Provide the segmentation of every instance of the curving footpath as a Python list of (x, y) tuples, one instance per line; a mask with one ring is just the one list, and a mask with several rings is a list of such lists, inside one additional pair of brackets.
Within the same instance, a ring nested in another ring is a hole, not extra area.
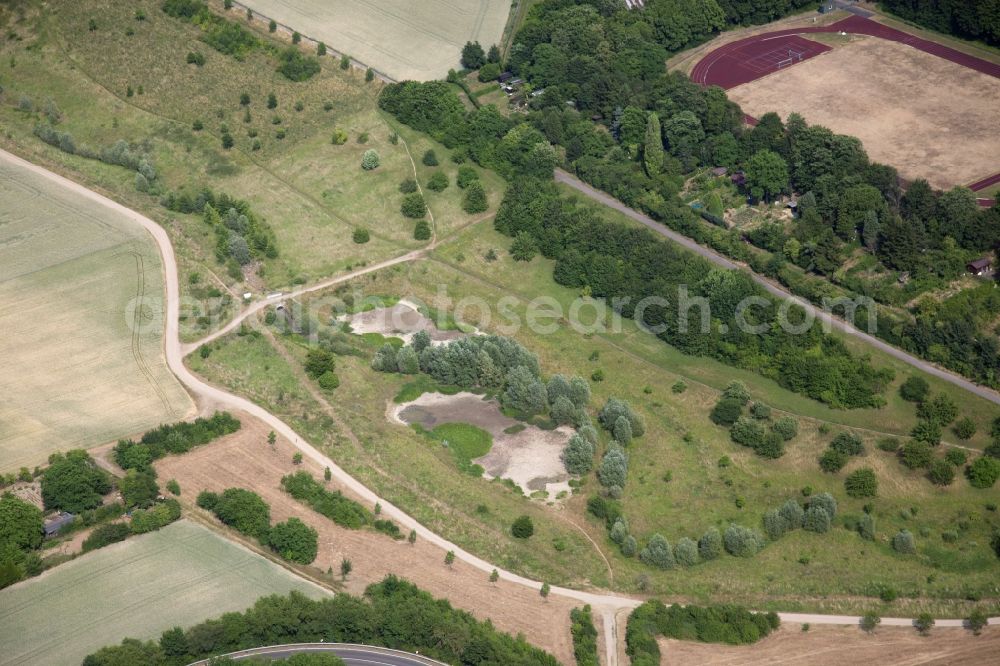
[(255, 657), (263, 657), (268, 660), (287, 659), (296, 654), (311, 654), (322, 653), (331, 654), (343, 660), (347, 666), (446, 666), (441, 662), (418, 655), (387, 648), (355, 644), (333, 643), (296, 643), (254, 648), (215, 656), (210, 659), (194, 662), (188, 666), (208, 666), (214, 659), (227, 658), (238, 661)]
[[(42, 176), (125, 216), (144, 228), (157, 244), (162, 258), (166, 296), (166, 327), (164, 341), (168, 367), (189, 390), (206, 404), (243, 412), (260, 420), (291, 442), (306, 456), (330, 470), (333, 478), (348, 490), (372, 505), (380, 502), (383, 514), (409, 529), (415, 530), (420, 537), (446, 551), (453, 551), (458, 559), (486, 573), (496, 569), (501, 579), (539, 591), (542, 583), (500, 568), (468, 552), (430, 530), (387, 500), (378, 496), (301, 437), (289, 426), (277, 417), (253, 402), (209, 384), (191, 373), (183, 363), (184, 356), (178, 335), (180, 302), (177, 265), (173, 248), (166, 231), (154, 221), (79, 184), (0, 149), (0, 158)], [(618, 666), (618, 634), (615, 618), (617, 611), (637, 608), (643, 600), (619, 595), (552, 586), (550, 593), (589, 604), (602, 616), (607, 653), (605, 666)], [(777, 613), (783, 621), (794, 623), (857, 625), (861, 618), (857, 616), (787, 613)], [(882, 626), (913, 626), (913, 620), (906, 618), (882, 618)], [(937, 627), (962, 627), (963, 619), (942, 619), (936, 622)], [(989, 625), (1000, 625), (999, 617), (989, 619)]]

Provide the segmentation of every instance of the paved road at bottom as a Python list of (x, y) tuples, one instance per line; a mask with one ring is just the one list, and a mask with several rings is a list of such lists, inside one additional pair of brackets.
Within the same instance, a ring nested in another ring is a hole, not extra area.
[[(237, 662), (255, 657), (262, 657), (269, 660), (287, 659), (296, 654), (303, 653), (323, 653), (335, 655), (344, 661), (347, 666), (443, 666), (442, 663), (422, 656), (385, 648), (353, 644), (313, 643), (300, 643), (254, 648), (223, 655)], [(203, 666), (209, 663), (208, 659), (192, 663), (190, 666)]]
[[(775, 297), (793, 301), (826, 327), (835, 328), (919, 370), (937, 377), (996, 404), (1000, 404), (1000, 393), (923, 360), (856, 328), (852, 325), (811, 304), (751, 270), (746, 269), (753, 280)], [(606, 206), (616, 210), (660, 235), (680, 245), (713, 263), (726, 269), (741, 270), (746, 268), (722, 255), (669, 228), (647, 216), (627, 206), (611, 196), (590, 186), (568, 172), (558, 169), (554, 172), (556, 180), (569, 186), (586, 196)]]

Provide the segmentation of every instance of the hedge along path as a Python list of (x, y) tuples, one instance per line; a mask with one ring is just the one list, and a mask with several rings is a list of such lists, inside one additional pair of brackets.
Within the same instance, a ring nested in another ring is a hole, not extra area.
[[(451, 551), (464, 562), (488, 574), (496, 569), (502, 579), (540, 591), (543, 584), (495, 566), (439, 536), (397, 507), (378, 496), (305, 440), (279, 418), (252, 402), (211, 385), (197, 377), (184, 365), (182, 347), (179, 337), (179, 287), (177, 265), (173, 249), (166, 231), (152, 220), (80, 185), (0, 149), (0, 159), (15, 163), (122, 214), (149, 232), (159, 248), (165, 273), (166, 301), (166, 316), (165, 349), (168, 366), (188, 389), (207, 405), (221, 406), (243, 411), (259, 419), (294, 444), (303, 454), (322, 466), (330, 468), (332, 476), (342, 485), (372, 505), (381, 504), (383, 513), (404, 527), (416, 531), (418, 536), (445, 551)], [(552, 586), (550, 593), (589, 604), (601, 613), (604, 619), (606, 638), (613, 638), (607, 645), (607, 662), (609, 666), (618, 666), (616, 626), (611, 626), (615, 612), (637, 608), (643, 600), (624, 596)], [(788, 613), (777, 613), (783, 621), (797, 623), (856, 625), (861, 621), (859, 616)], [(911, 618), (882, 618), (882, 626), (914, 626)], [(937, 619), (936, 627), (964, 627), (964, 619)], [(341, 281), (379, 269), (374, 266), (334, 280)], [(1000, 625), (1000, 617), (989, 619), (989, 625)], [(260, 301), (254, 311), (260, 311), (269, 301)], [(400, 263), (411, 259), (397, 258), (392, 263)], [(317, 285), (300, 293), (325, 287)], [(238, 322), (226, 328), (235, 328)]]

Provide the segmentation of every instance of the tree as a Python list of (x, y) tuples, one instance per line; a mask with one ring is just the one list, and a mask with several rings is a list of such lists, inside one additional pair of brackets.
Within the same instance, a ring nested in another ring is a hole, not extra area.
[(353, 565), (351, 560), (345, 557), (342, 561), (340, 565), (340, 571), (342, 578), (342, 580), (346, 580), (347, 576), (351, 573), (353, 569)]
[(725, 388), (722, 395), (724, 399), (734, 399), (740, 402), (741, 405), (746, 405), (751, 398), (749, 390), (743, 382), (738, 380), (732, 380)]
[(416, 531), (415, 529), (411, 529), (411, 530), (408, 537), (408, 542), (410, 545), (414, 545), (416, 541), (417, 537)]
[(118, 485), (123, 498), (126, 509), (150, 507), (156, 499), (159, 493), (159, 488), (156, 482), (156, 472), (150, 468), (145, 470), (129, 470), (123, 478), (119, 480)]
[(977, 428), (975, 423), (970, 417), (963, 417), (954, 424), (953, 430), (957, 437), (963, 440), (967, 440), (975, 435)]
[(550, 396), (551, 407), (550, 414), (553, 421), (561, 425), (575, 423), (578, 417), (578, 411), (569, 398), (565, 396), (559, 396), (553, 403)]
[(317, 45), (317, 50), (316, 52), (318, 57), (326, 56), (327, 50), (327, 45), (323, 42), (319, 42)]
[(877, 495), (878, 483), (874, 470), (868, 467), (855, 470), (848, 475), (844, 483), (846, 492), (850, 497), (857, 498), (873, 497)]
[(478, 179), (466, 184), (463, 196), (463, 210), (469, 214), (475, 214), (485, 212), (489, 206), (486, 192), (484, 187)]
[(438, 156), (437, 158), (436, 153), (433, 149), (429, 149), (422, 155), (422, 163), (426, 166), (437, 166), (439, 163)]
[(837, 473), (846, 465), (847, 459), (847, 455), (833, 448), (827, 448), (819, 459), (820, 468), (825, 472), (830, 473)]
[(397, 371), (403, 374), (417, 374), (419, 371), (419, 359), (416, 350), (410, 346), (406, 346), (398, 350), (396, 355)]
[(275, 93), (272, 92), (268, 94), (267, 101), (267, 108), (271, 110), (277, 108), (278, 104), (277, 99)]
[(432, 234), (429, 223), (424, 219), (418, 219), (415, 225), (413, 236), (415, 240), (425, 241), (430, 239)]
[(547, 583), (543, 583), (540, 589), (540, 594), (543, 599), (547, 599), (550, 593), (551, 589), (550, 585)]
[(627, 477), (628, 465), (628, 458), (624, 451), (620, 446), (612, 445), (606, 453), (602, 460), (597, 473), (601, 484), (608, 488), (613, 487), (623, 488)]
[(779, 155), (769, 150), (761, 150), (754, 154), (749, 161), (745, 171), (746, 180), (752, 195), (758, 199), (768, 200), (785, 189), (788, 185), (789, 177), (787, 165), (784, 159)]
[(95, 508), (101, 504), (102, 496), (112, 489), (107, 473), (97, 467), (89, 455), (84, 450), (73, 450), (63, 454), (56, 453), (50, 456), (50, 465), (41, 476), (41, 494), (46, 509), (57, 509), (73, 513), (79, 513), (87, 509)]
[(363, 155), (361, 165), (364, 170), (369, 171), (377, 168), (380, 164), (380, 158), (378, 153), (373, 149), (367, 149)]
[(947, 461), (942, 459), (934, 459), (928, 468), (927, 477), (934, 485), (947, 486), (953, 482), (956, 474), (954, 466)]
[(699, 560), (698, 544), (694, 540), (687, 537), (682, 537), (677, 543), (674, 549), (675, 558), (678, 563), (684, 566), (693, 566), (697, 564)]
[(661, 534), (654, 534), (650, 539), (645, 548), (641, 551), (639, 556), (641, 561), (651, 566), (661, 569), (670, 569), (674, 567), (676, 563), (670, 543)]
[(918, 405), (917, 414), (919, 418), (936, 423), (941, 427), (945, 427), (954, 421), (958, 413), (958, 408), (955, 402), (948, 395), (937, 395), (933, 400), (926, 400)]
[(353, 231), (352, 235), (352, 239), (354, 243), (359, 244), (363, 244), (369, 242), (370, 238), (370, 234), (369, 230), (363, 227), (358, 227)]
[(951, 464), (959, 468), (967, 462), (967, 456), (965, 452), (959, 449), (951, 448), (945, 454), (945, 459)]
[(404, 197), (401, 207), (401, 212), (405, 217), (413, 219), (419, 219), (424, 217), (427, 212), (426, 204), (422, 195), (418, 192), (412, 192)]
[(375, 72), (373, 68), (367, 67), (365, 74), (365, 80), (368, 84), (373, 81), (375, 77)]
[[(594, 452), (595, 452), (594, 446), (589, 440), (577, 433), (572, 436), (563, 451), (562, 458), (564, 464), (568, 472), (575, 475), (583, 475), (588, 473), (592, 469)], [(563, 399), (562, 395), (559, 400)]]
[(659, 174), (662, 170), (665, 158), (660, 120), (658, 113), (652, 112), (647, 117), (644, 139), (643, 160), (646, 171), (651, 177)]
[(330, 467), (328, 467), (328, 466), (324, 468), (324, 480), (328, 482), (330, 481), (332, 477), (332, 473)]
[(621, 551), (622, 555), (628, 558), (634, 557), (638, 552), (638, 541), (631, 535), (626, 536), (621, 545)]
[(270, 529), (270, 509), (267, 503), (258, 495), (251, 491), (240, 488), (228, 488), (218, 496), (217, 501), (212, 510), (221, 521), (242, 533), (256, 538), (265, 543)]
[(901, 529), (892, 539), (892, 546), (895, 551), (902, 554), (915, 554), (916, 552), (915, 540), (912, 533), (905, 529)]
[(544, 412), (547, 407), (547, 396), (544, 384), (525, 366), (517, 366), (508, 373), (506, 380), (506, 386), (502, 400), (504, 405), (527, 415), (532, 415)]
[(932, 446), (936, 446), (940, 444), (942, 434), (940, 425), (935, 421), (921, 419), (914, 427), (910, 433), (914, 440), (927, 443)]
[(926, 468), (930, 463), (933, 457), (931, 445), (926, 442), (914, 439), (909, 441), (900, 447), (898, 454), (902, 463), (910, 469)]
[(268, 432), (267, 441), (269, 445), (274, 446), (276, 441), (276, 434), (273, 430)]
[(453, 550), (449, 550), (446, 554), (444, 561), (446, 565), (450, 567), (454, 563), (455, 559), (455, 554)]
[(981, 607), (977, 607), (972, 610), (965, 623), (968, 628), (977, 636), (981, 634), (983, 628), (987, 627), (988, 619), (986, 612)]
[(702, 560), (707, 561), (715, 559), (721, 555), (723, 548), (723, 543), (722, 536), (717, 528), (711, 526), (699, 540), (698, 545), (699, 554)]
[(303, 457), (301, 452), (295, 452), (292, 457), (292, 461), (294, 465), (301, 465), (303, 461)]
[(752, 557), (760, 551), (764, 545), (764, 540), (761, 534), (757, 531), (747, 527), (731, 524), (726, 530), (723, 537), (724, 546), (726, 551), (735, 556), (747, 558)]
[(447, 175), (441, 171), (436, 171), (427, 182), (427, 188), (435, 192), (440, 192), (446, 189), (449, 185), (449, 181)]
[(178, 497), (181, 493), (181, 489), (179, 483), (174, 479), (172, 479), (167, 482), (166, 486), (165, 486), (170, 493)]
[(804, 519), (804, 510), (800, 504), (793, 499), (788, 499), (779, 509), (779, 513), (785, 522), (787, 529), (798, 529), (802, 527)]
[(612, 428), (613, 437), (615, 441), (624, 446), (630, 443), (633, 435), (630, 423), (627, 417), (623, 415), (617, 418)]
[(870, 634), (874, 632), (876, 628), (881, 622), (881, 618), (876, 613), (869, 611), (862, 616), (860, 622), (860, 626), (865, 632)]
[(311, 347), (307, 353), (304, 368), (306, 372), (311, 378), (316, 379), (326, 372), (331, 371), (335, 369), (335, 363), (333, 355), (330, 351), (320, 347)]
[(271, 528), (268, 538), (270, 547), (278, 553), (284, 559), (302, 564), (310, 564), (315, 560), (318, 550), (318, 534), (316, 530), (304, 523), (296, 517), (291, 517), (286, 522), (278, 523)]
[(481, 179), (477, 170), (471, 166), (463, 165), (459, 167), (456, 178), (456, 183), (459, 188), (464, 189), (473, 183)]
[(742, 416), (743, 404), (737, 399), (724, 397), (716, 403), (710, 415), (710, 419), (718, 425), (726, 427), (731, 426)]
[(524, 231), (516, 235), (510, 247), (510, 254), (515, 261), (522, 261), (526, 262), (531, 261), (538, 251), (534, 237)]
[(900, 387), (900, 394), (903, 399), (910, 402), (919, 403), (923, 402), (928, 396), (930, 392), (930, 388), (929, 383), (923, 378), (915, 375), (909, 377)]
[(991, 456), (985, 455), (977, 459), (967, 468), (966, 473), (970, 483), (973, 487), (981, 489), (987, 489), (992, 487), (1000, 476), (1000, 460)]
[(499, 579), (499, 574), (498, 569), (494, 568), (491, 573), (489, 577), (490, 582), (495, 584)]
[(784, 441), (789, 441), (798, 435), (798, 422), (794, 417), (788, 416), (781, 417), (774, 422), (772, 429), (781, 436)]
[(864, 513), (861, 517), (858, 523), (857, 530), (860, 536), (864, 539), (869, 541), (873, 541), (875, 537), (875, 522), (873, 516), (868, 513)]
[(831, 442), (829, 447), (847, 456), (858, 456), (864, 454), (864, 448), (862, 439), (857, 434), (848, 432), (839, 432)]
[(461, 52), (461, 63), (464, 69), (474, 70), (478, 69), (484, 65), (487, 61), (486, 54), (479, 42), (474, 42), (468, 41), (464, 46)]
[(831, 526), (831, 516), (821, 507), (809, 505), (811, 506), (805, 511), (803, 523), (803, 529), (817, 533), (824, 533), (828, 532)]
[(533, 523), (530, 517), (526, 515), (521, 515), (513, 522), (511, 530), (514, 537), (521, 539), (528, 539), (533, 535), (534, 531)]
[(924, 612), (919, 614), (914, 621), (914, 625), (920, 635), (927, 636), (935, 624), (935, 620), (931, 614), (927, 612)]
[(34, 506), (10, 494), (5, 494), (0, 497), (0, 554), (7, 549), (28, 550), (34, 549), (41, 545), (43, 533), (43, 523), (42, 512)]

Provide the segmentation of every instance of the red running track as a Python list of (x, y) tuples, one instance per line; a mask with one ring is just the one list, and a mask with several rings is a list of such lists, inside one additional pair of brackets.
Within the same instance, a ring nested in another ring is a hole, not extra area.
[[(715, 85), (727, 90), (763, 77), (785, 66), (790, 66), (830, 50), (827, 46), (806, 39), (798, 35), (812, 33), (835, 33), (842, 32), (872, 36), (905, 44), (960, 65), (1000, 79), (1000, 65), (976, 57), (941, 44), (924, 39), (857, 15), (853, 15), (830, 25), (790, 29), (752, 36), (721, 46), (704, 57), (692, 68), (691, 79), (697, 83), (707, 86)], [(975, 192), (1000, 183), (999, 173), (968, 186)], [(793, 56), (791, 64), (786, 61), (791, 51), (802, 56)], [(979, 199), (981, 205), (993, 205), (991, 200)], [(751, 126), (757, 123), (751, 116), (745, 116)]]

